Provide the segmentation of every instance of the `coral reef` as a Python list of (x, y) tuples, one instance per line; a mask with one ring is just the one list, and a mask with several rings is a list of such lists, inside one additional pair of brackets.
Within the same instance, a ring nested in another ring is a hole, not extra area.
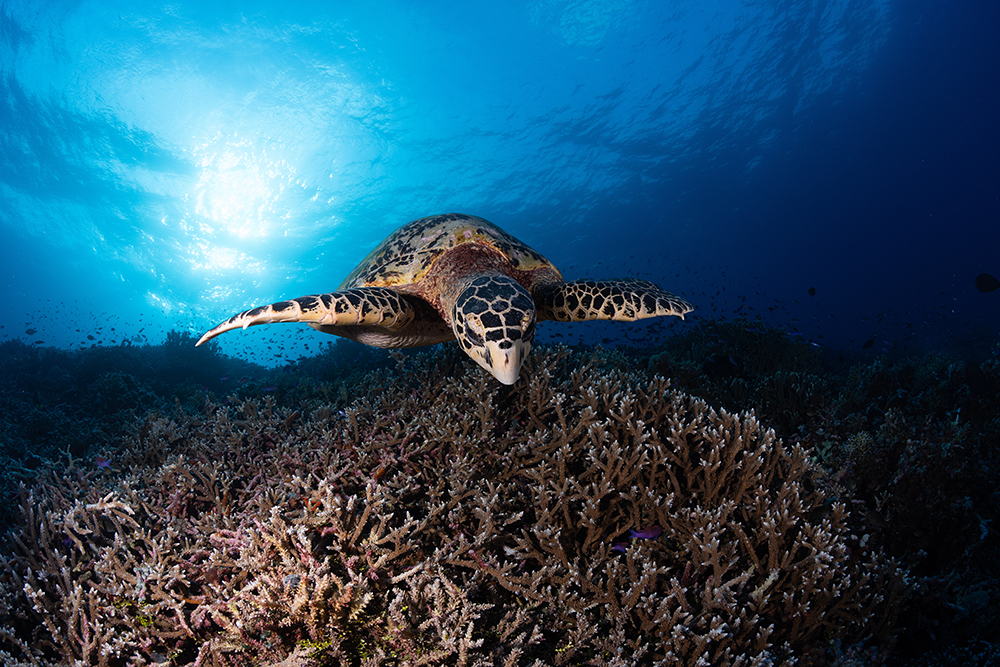
[(226, 357), (178, 332), (162, 344), (62, 351), (13, 341), (0, 344), (0, 479), (5, 540), (0, 578), (0, 662), (6, 665), (669, 664), (947, 665), (991, 663), (1000, 631), (1000, 537), (997, 532), (1000, 344), (978, 361), (932, 355), (895, 358), (828, 352), (750, 320), (705, 323), (658, 348), (539, 353), (518, 389), (485, 385), (463, 356), (443, 349), (432, 355), (390, 355), (340, 341), (311, 359), (269, 370)]
[(305, 665), (448, 664), (765, 665), (824, 660), (836, 645), (868, 646), (875, 656), (888, 648), (911, 587), (905, 570), (873, 548), (854, 548), (847, 504), (826, 498), (812, 480), (817, 472), (802, 445), (783, 443), (751, 413), (734, 414), (672, 389), (662, 377), (610, 368), (602, 358), (539, 350), (518, 389), (486, 383), (478, 370), (448, 350), (403, 361), (399, 369), (371, 373), (355, 383), (350, 404), (312, 402), (308, 408), (279, 407), (273, 397), (205, 400), (199, 414), (178, 408), (148, 414), (108, 466), (44, 466), (18, 500), (23, 519), (10, 536), (0, 588), (0, 653), (9, 665)]
[(803, 437), (821, 454), (819, 461), (842, 487), (859, 517), (858, 534), (867, 536), (866, 544), (901, 558), (919, 583), (912, 605), (902, 618), (899, 659), (920, 659), (916, 664), (947, 664), (960, 648), (970, 655), (982, 653), (982, 639), (1000, 637), (1000, 616), (994, 610), (1000, 597), (1000, 540), (995, 529), (1000, 503), (1000, 492), (995, 483), (1000, 457), (996, 434), (1000, 426), (995, 396), (1000, 380), (998, 357), (976, 364), (932, 355), (889, 362), (884, 358), (852, 367), (836, 400), (824, 412), (823, 425)]
[(896, 358), (859, 356), (853, 359), (844, 351), (826, 351), (750, 320), (709, 321), (649, 354), (649, 367), (677, 378), (679, 386), (713, 404), (753, 410), (789, 442), (803, 444), (824, 474), (816, 481), (829, 496), (851, 507), (852, 550), (882, 550), (900, 560), (916, 578), (915, 594), (900, 620), (900, 639), (893, 655), (896, 664), (967, 664), (951, 655), (984, 655), (982, 643), (1000, 635), (1000, 581), (995, 574), (1000, 565), (1000, 538), (996, 530), (1000, 492), (995, 482), (1000, 456), (996, 435), (1000, 430), (996, 399), (1000, 386), (1000, 346), (995, 345), (985, 359), (957, 358), (935, 353)]
[(769, 424), (782, 436), (794, 433), (801, 427), (813, 425), (819, 410), (831, 400), (831, 385), (821, 373), (823, 366), (817, 349), (791, 337), (784, 332), (745, 318), (728, 321), (707, 320), (682, 335), (671, 338), (662, 350), (651, 352), (647, 362), (649, 370), (675, 379), (679, 387), (716, 405), (723, 405), (735, 410), (752, 410), (767, 416)]
[(69, 351), (28, 345), (16, 340), (0, 343), (0, 416), (0, 496), (9, 502), (0, 503), (0, 528), (13, 522), (18, 483), (32, 484), (40, 467), (65, 458), (113, 457), (129, 429), (150, 410), (164, 411), (179, 403), (188, 411), (200, 409), (208, 395), (246, 398), (272, 394), (282, 403), (306, 406), (321, 403), (347, 404), (351, 389), (364, 373), (393, 362), (388, 353), (345, 341), (327, 346), (307, 364), (298, 363), (274, 370), (219, 355), (215, 343), (195, 348), (192, 335), (172, 330), (160, 345), (98, 346)]

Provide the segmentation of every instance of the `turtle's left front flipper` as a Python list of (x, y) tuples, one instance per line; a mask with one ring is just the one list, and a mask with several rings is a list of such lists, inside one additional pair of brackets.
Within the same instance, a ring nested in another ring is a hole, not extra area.
[(647, 281), (635, 279), (616, 280), (581, 280), (552, 285), (535, 297), (538, 320), (551, 320), (567, 322), (598, 320), (632, 321), (652, 317), (672, 315), (683, 319), (685, 314), (693, 310), (691, 304)]
[(229, 330), (264, 324), (280, 322), (302, 322), (327, 333), (338, 333), (335, 327), (358, 327), (369, 326), (380, 327), (392, 331), (405, 328), (417, 314), (411, 303), (402, 295), (390, 289), (377, 287), (349, 288), (328, 294), (311, 295), (254, 308), (236, 315), (205, 333), (196, 344), (197, 346)]

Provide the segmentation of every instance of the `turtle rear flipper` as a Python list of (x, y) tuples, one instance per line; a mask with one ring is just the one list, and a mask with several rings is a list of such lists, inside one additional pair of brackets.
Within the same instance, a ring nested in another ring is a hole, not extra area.
[(538, 321), (551, 320), (569, 322), (600, 320), (631, 321), (652, 317), (673, 315), (684, 319), (685, 314), (692, 311), (693, 307), (687, 302), (648, 281), (636, 279), (615, 280), (579, 280), (548, 286), (535, 296)]
[(340, 290), (333, 293), (305, 296), (251, 309), (238, 314), (205, 333), (195, 345), (199, 345), (229, 330), (264, 324), (280, 322), (301, 322), (328, 333), (338, 334), (337, 327), (377, 327), (389, 331), (399, 331), (411, 323), (416, 315), (414, 307), (405, 296), (390, 289), (378, 287), (365, 287)]

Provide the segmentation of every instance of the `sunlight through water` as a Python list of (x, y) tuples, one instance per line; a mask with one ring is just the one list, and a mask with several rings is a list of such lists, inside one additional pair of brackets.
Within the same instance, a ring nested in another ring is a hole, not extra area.
[(193, 194), (185, 198), (204, 227), (211, 233), (223, 232), (240, 239), (268, 237), (275, 234), (280, 220), (288, 218), (289, 212), (276, 206), (285, 190), (295, 182), (295, 168), (283, 159), (275, 156), (278, 150), (234, 135), (227, 137), (220, 133), (192, 150), (199, 170), (198, 180)]

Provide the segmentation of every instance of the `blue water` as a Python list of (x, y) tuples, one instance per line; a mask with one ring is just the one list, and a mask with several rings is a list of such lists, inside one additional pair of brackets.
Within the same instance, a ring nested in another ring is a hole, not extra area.
[[(543, 324), (538, 335), (644, 343), (707, 318), (759, 317), (823, 346), (856, 351), (873, 338), (871, 353), (925, 349), (969, 350), (996, 340), (1000, 324), (1000, 291), (980, 294), (973, 285), (977, 273), (1000, 274), (1000, 39), (1000, 11), (996, 2), (790, 2), (620, 1), (241, 3), (0, 2), (0, 242), (4, 251), (0, 337), (65, 348), (160, 341), (170, 328), (199, 333), (239, 310), (288, 297), (333, 290), (370, 248), (402, 222), (452, 210), (486, 217), (540, 250), (570, 278), (642, 276), (686, 297), (698, 308), (686, 321), (659, 328)], [(313, 350), (328, 337), (300, 325), (280, 325), (221, 336), (222, 350), (270, 365)]]

